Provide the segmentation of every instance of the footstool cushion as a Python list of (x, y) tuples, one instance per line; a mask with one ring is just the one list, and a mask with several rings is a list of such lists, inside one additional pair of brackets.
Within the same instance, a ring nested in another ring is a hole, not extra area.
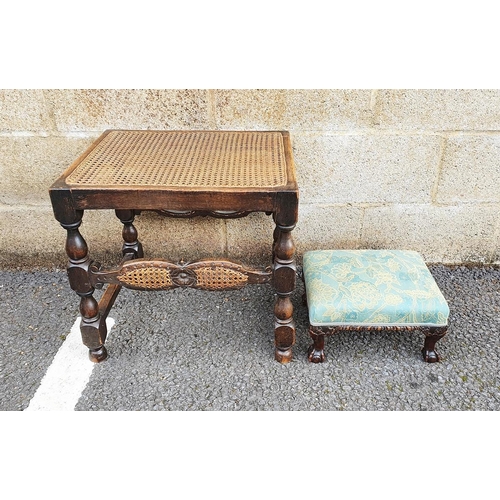
[(303, 269), (310, 323), (314, 326), (337, 326), (341, 325), (378, 326), (421, 326), (434, 327), (447, 325), (449, 314), (449, 306), (420, 254), (413, 251), (389, 250), (319, 250), (306, 252), (303, 258)]

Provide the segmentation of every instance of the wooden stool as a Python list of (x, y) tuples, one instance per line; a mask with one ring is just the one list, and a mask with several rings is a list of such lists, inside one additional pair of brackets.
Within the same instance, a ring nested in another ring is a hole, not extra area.
[(447, 333), (449, 310), (447, 303), (419, 253), (408, 251), (360, 250), (346, 251), (341, 250), (335, 251), (325, 250), (305, 252), (303, 260), (303, 270), (310, 325), (309, 333), (313, 341), (308, 353), (309, 361), (317, 363), (324, 361), (324, 337), (346, 330), (421, 330), (425, 335), (423, 354), (424, 360), (430, 363), (440, 361), (435, 349), (435, 343)]
[[(290, 297), (295, 287), (296, 268), (294, 258), (295, 249), (291, 236), (298, 215), (298, 190), (288, 132), (200, 131), (140, 131), (110, 130), (103, 133), (62, 175), (49, 189), (55, 217), (67, 231), (66, 250), (69, 259), (68, 274), (71, 287), (80, 297), (81, 329), (83, 342), (89, 349), (90, 360), (98, 363), (107, 357), (105, 342), (107, 332), (105, 320), (122, 286), (140, 290), (167, 290), (178, 287), (189, 287), (206, 290), (227, 290), (240, 288), (248, 284), (272, 282), (277, 296), (274, 308), (275, 359), (282, 363), (290, 362), (295, 338), (292, 303)], [(241, 264), (224, 259), (204, 260), (187, 263), (144, 259), (143, 250), (133, 223), (135, 216), (144, 210), (150, 210), (174, 217), (211, 216), (221, 218), (240, 218), (252, 212), (263, 212), (273, 216), (275, 227), (273, 237), (271, 266), (265, 269), (250, 269)], [(123, 226), (123, 259), (117, 267), (106, 269), (90, 258), (87, 245), (79, 230), (84, 210), (114, 209)], [(106, 284), (107, 288), (99, 303), (93, 296), (94, 290)]]

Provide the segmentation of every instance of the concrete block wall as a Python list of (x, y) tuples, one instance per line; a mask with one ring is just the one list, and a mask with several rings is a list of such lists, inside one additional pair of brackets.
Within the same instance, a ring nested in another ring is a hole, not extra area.
[[(0, 90), (0, 267), (65, 267), (64, 232), (53, 217), (47, 190), (56, 177), (107, 128), (158, 129), (290, 130), (300, 190), (299, 223), (294, 233), (299, 259), (305, 250), (317, 248), (402, 248), (420, 251), (428, 263), (500, 263), (500, 90), (151, 90)], [(218, 256), (268, 263), (271, 220), (263, 214), (253, 214), (245, 219), (224, 221), (211, 219), (173, 220), (143, 212), (136, 224), (148, 255), (173, 259)], [(111, 212), (87, 212), (81, 230), (88, 242), (93, 257), (114, 262), (121, 248), (121, 225)]]

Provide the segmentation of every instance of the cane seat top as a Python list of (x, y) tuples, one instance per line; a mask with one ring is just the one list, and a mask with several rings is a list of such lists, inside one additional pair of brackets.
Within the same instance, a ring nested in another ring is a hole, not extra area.
[(73, 164), (65, 180), (67, 185), (78, 188), (87, 187), (167, 187), (192, 189), (261, 188), (275, 188), (286, 185), (289, 179), (282, 132), (238, 131), (182, 131), (110, 130)]

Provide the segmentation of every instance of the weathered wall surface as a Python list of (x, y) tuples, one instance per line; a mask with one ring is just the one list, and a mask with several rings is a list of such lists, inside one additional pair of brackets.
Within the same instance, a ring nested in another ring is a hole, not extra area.
[[(47, 188), (78, 155), (82, 153), (103, 130), (111, 128), (146, 129), (207, 129), (290, 130), (300, 190), (299, 224), (294, 232), (299, 258), (305, 250), (317, 248), (405, 248), (421, 252), (427, 262), (462, 263), (499, 263), (500, 255), (500, 90), (0, 90), (0, 265), (4, 267), (65, 266), (64, 231), (53, 218)], [(143, 212), (136, 224), (148, 255), (173, 259), (216, 256), (268, 261), (271, 221), (264, 215), (254, 214), (245, 219), (225, 221), (209, 219), (173, 220)], [(121, 224), (112, 213), (87, 212), (81, 229), (93, 256), (105, 260), (121, 252)]]

